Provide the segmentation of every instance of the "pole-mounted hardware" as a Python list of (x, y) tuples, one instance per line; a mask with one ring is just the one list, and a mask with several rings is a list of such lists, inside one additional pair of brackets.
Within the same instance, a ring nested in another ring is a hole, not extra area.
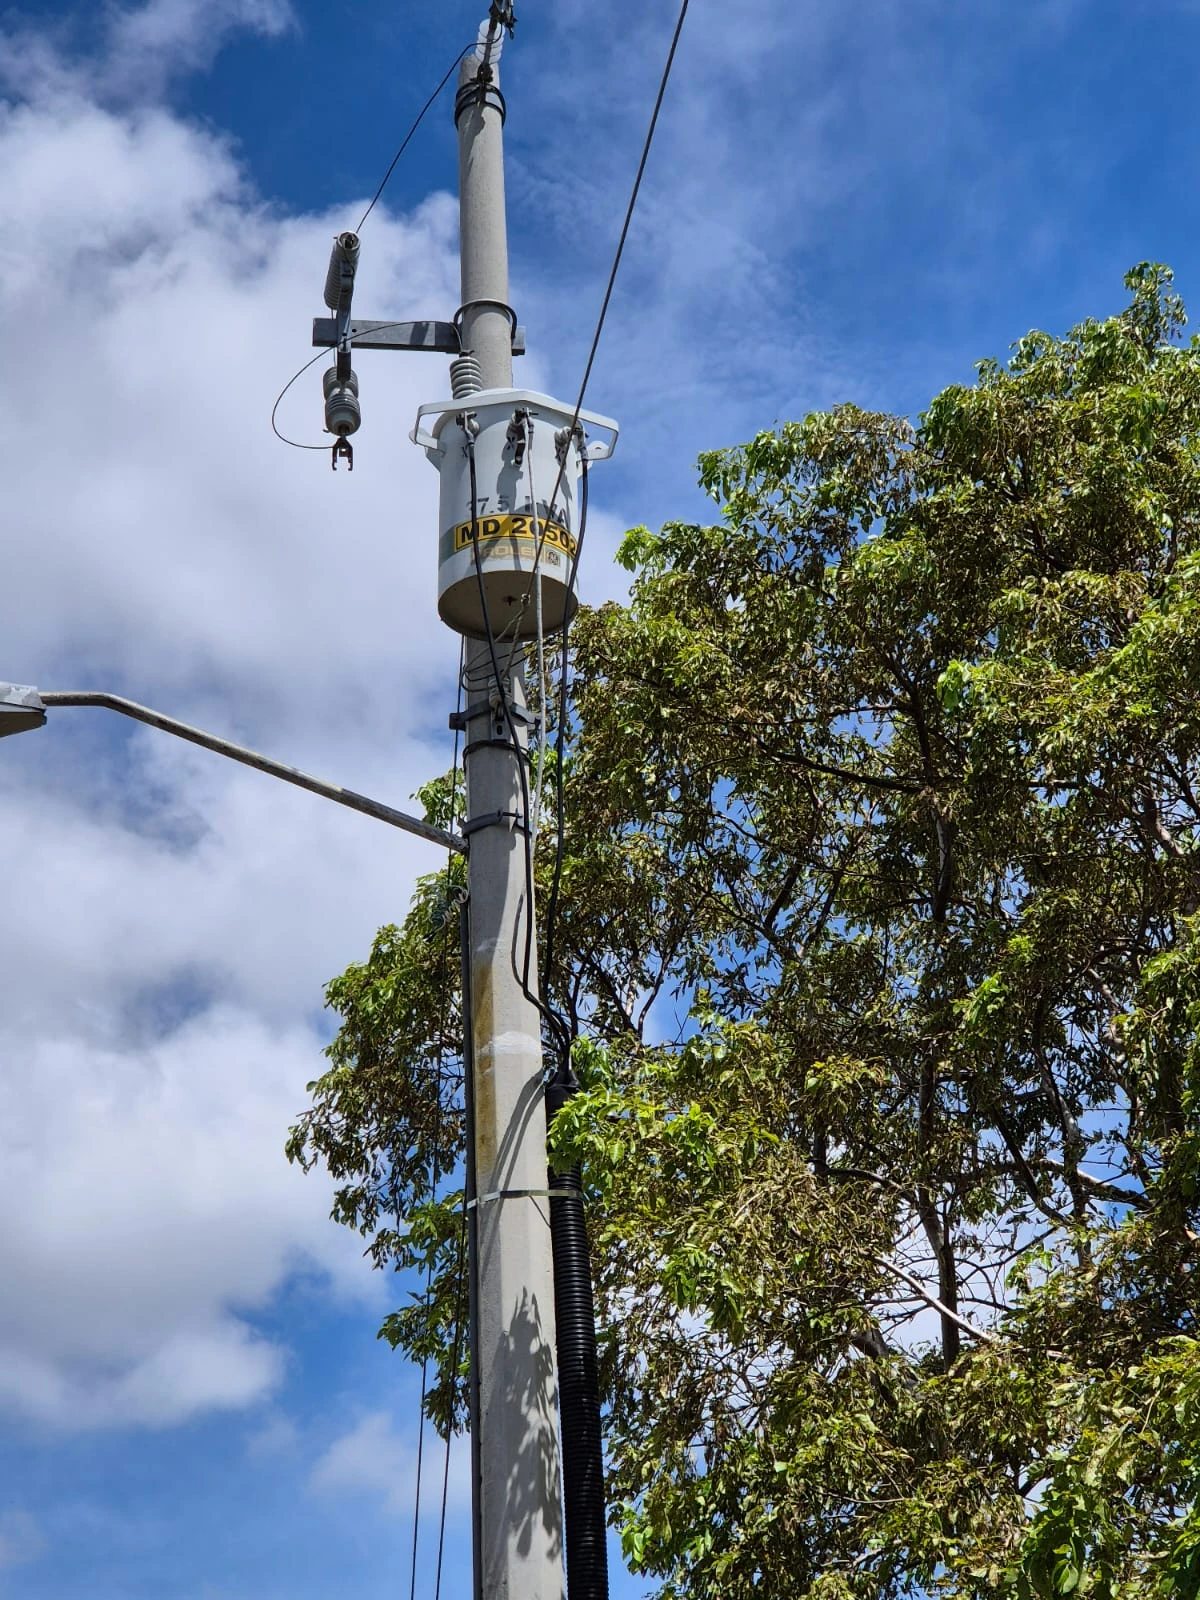
[[(360, 248), (359, 236), (349, 230), (334, 237), (324, 288), (324, 302), (334, 316), (313, 318), (312, 346), (336, 350), (336, 363), (324, 373), (325, 430), (336, 438), (331, 450), (331, 467), (336, 470), (339, 459), (345, 459), (349, 470), (353, 471), (353, 449), (348, 439), (361, 425), (360, 383), (351, 363), (352, 348), (442, 352), (460, 358), (471, 355), (462, 342), (463, 318), (473, 308), (469, 303), (459, 307), (452, 322), (434, 320), (388, 321), (354, 319), (351, 313)], [(512, 325), (512, 355), (525, 353), (525, 330), (517, 325), (514, 312), (506, 304), (503, 308)]]
[(510, 38), (514, 36), (516, 23), (516, 18), (513, 0), (492, 0), (489, 16), (489, 21), (507, 32)]
[(358, 381), (351, 364), (351, 309), (360, 248), (358, 235), (348, 230), (334, 237), (324, 289), (325, 304), (334, 314), (334, 343), (337, 353), (335, 365), (324, 372), (325, 430), (336, 437), (331, 456), (331, 468), (336, 470), (339, 457), (345, 458), (349, 470), (353, 471), (353, 450), (347, 439), (362, 424)]

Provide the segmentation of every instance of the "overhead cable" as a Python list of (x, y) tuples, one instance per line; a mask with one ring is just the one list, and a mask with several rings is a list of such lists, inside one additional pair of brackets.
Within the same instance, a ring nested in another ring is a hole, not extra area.
[(477, 47), (474, 42), (458, 52), (437, 85), (421, 108), (392, 159), (370, 202), (359, 221), (354, 231), (360, 233), (365, 222), (375, 207), (402, 156), (421, 125), (424, 118), (436, 101), (463, 59)]
[[(688, 9), (690, 0), (682, 1), (648, 126), (578, 393), (573, 420), (548, 509), (548, 521), (552, 518), (569, 458), (570, 442), (574, 437), (612, 297)], [(570, 616), (564, 617), (562, 641), (562, 666), (556, 746), (556, 829), (555, 856), (546, 919), (546, 974), (549, 983), (555, 945), (555, 926), (564, 856), (563, 763), (568, 695), (568, 640)], [(586, 531), (588, 478), (586, 450), (580, 450), (582, 473), (580, 528), (568, 576), (568, 591), (574, 589)], [(560, 1081), (570, 1078), (569, 1057), (559, 1065)]]

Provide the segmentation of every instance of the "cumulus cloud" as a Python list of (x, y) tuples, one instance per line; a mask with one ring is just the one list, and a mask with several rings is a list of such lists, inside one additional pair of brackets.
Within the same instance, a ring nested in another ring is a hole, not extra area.
[[(310, 1489), (319, 1494), (369, 1495), (382, 1501), (385, 1508), (396, 1513), (411, 1512), (414, 1495), (417, 1460), (415, 1442), (401, 1435), (387, 1412), (375, 1411), (366, 1414), (348, 1431), (331, 1442), (314, 1463), (309, 1480)], [(445, 1445), (430, 1432), (423, 1464), (423, 1487), (430, 1495), (425, 1507), (429, 1515), (439, 1514)], [(469, 1501), (469, 1447), (459, 1438), (452, 1446), (447, 1506), (457, 1509)]]
[(0, 83), (27, 97), (70, 94), (120, 102), (148, 103), (159, 97), (175, 77), (210, 65), (230, 34), (242, 30), (273, 38), (296, 24), (290, 0), (146, 0), (140, 5), (120, 5), (111, 0), (93, 11), (67, 15), (52, 23), (41, 17), (29, 22), (20, 10), (10, 14), (0, 38)]
[[(41, 67), (0, 100), (0, 158), (8, 226), (0, 240), (0, 316), (7, 332), (0, 433), (19, 444), (6, 458), (7, 560), (0, 595), (1, 678), (53, 688), (108, 687), (404, 809), (418, 784), (447, 765), (457, 642), (436, 618), (437, 475), (405, 437), (419, 404), (447, 391), (443, 358), (364, 355), (359, 362), (364, 414), (353, 475), (276, 442), (267, 423), (278, 390), (309, 356), (331, 235), (356, 217), (355, 196), (337, 214), (289, 216), (261, 202), (227, 141), (143, 96), (114, 96), (112, 62), (155, 53), (164, 71), (199, 62), (233, 26), (280, 29), (288, 13), (268, 0), (158, 0), (99, 12), (100, 52), (88, 63), (38, 34)], [(288, 1350), (257, 1331), (256, 1318), (293, 1273), (322, 1272), (334, 1293), (379, 1303), (387, 1289), (361, 1263), (358, 1243), (328, 1221), (329, 1185), (285, 1166), (281, 1143), (323, 1061), (322, 984), (367, 949), (376, 927), (403, 915), (414, 875), (439, 864), (431, 847), (105, 712), (55, 710), (45, 730), (0, 744), (0, 865), (6, 885), (0, 927), (0, 1202), (10, 1223), (0, 1238), (0, 1413), (57, 1429), (169, 1425), (269, 1398), (287, 1371)], [(377, 208), (366, 229), (356, 302), (365, 316), (448, 316), (457, 302), (456, 213), (451, 197), (437, 193), (405, 217)], [(302, 443), (321, 441), (320, 360), (286, 395), (279, 425)], [(591, 594), (622, 523), (597, 511), (588, 543)], [(537, 359), (525, 358), (523, 382), (545, 386)]]
[[(281, 216), (260, 204), (224, 141), (153, 106), (118, 106), (58, 55), (21, 98), (0, 103), (0, 160), (9, 225), (0, 244), (0, 312), (7, 334), (0, 428), (11, 441), (0, 676), (50, 687), (108, 686), (404, 808), (415, 786), (443, 766), (457, 644), (435, 617), (436, 474), (403, 437), (418, 404), (446, 388), (442, 361), (381, 357), (362, 373), (365, 418), (353, 477), (276, 443), (266, 421), (276, 392), (305, 358), (332, 234), (345, 216)], [(289, 1353), (256, 1330), (256, 1315), (294, 1272), (323, 1272), (332, 1292), (368, 1301), (384, 1289), (362, 1266), (357, 1243), (328, 1221), (329, 1187), (286, 1166), (282, 1140), (321, 1065), (323, 981), (365, 951), (377, 925), (402, 915), (414, 873), (438, 865), (429, 847), (197, 750), (94, 711), (56, 711), (47, 729), (0, 745), (1, 864), (7, 887), (0, 919), (0, 1203), (8, 1221), (0, 1242), (0, 1412), (58, 1429), (171, 1425), (202, 1413), (242, 1408), (273, 1393)], [(363, 308), (379, 316), (446, 315), (455, 303), (454, 206), (437, 195), (405, 219), (377, 210), (364, 240)], [(228, 26), (283, 27), (282, 5), (156, 2), (104, 13), (108, 40), (193, 65)], [(307, 441), (321, 439), (320, 362), (291, 392), (284, 424)]]
[(228, 31), (245, 29), (268, 36), (277, 36), (295, 23), (290, 0), (147, 0), (141, 7), (111, 10), (105, 51), (108, 81), (143, 94), (148, 82), (160, 86), (175, 72), (193, 71), (209, 65)]
[(279, 1035), (246, 1014), (223, 1007), (208, 1009), (166, 1037), (141, 1049), (103, 1049), (71, 1035), (22, 1041), (9, 1032), (3, 1039), (4, 1144), (3, 1205), (12, 1222), (0, 1247), (0, 1267), (9, 1288), (0, 1311), (0, 1408), (60, 1428), (92, 1428), (109, 1424), (170, 1425), (203, 1411), (237, 1409), (269, 1393), (282, 1375), (284, 1351), (256, 1334), (240, 1313), (261, 1307), (291, 1268), (322, 1264), (354, 1290), (356, 1260), (322, 1224), (326, 1196), (288, 1168), (277, 1152), (299, 1069), (306, 1071), (312, 1043), (301, 1028)]

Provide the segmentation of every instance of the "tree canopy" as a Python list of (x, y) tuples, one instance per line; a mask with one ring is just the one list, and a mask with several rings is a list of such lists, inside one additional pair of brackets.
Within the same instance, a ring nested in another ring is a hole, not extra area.
[[(1196, 1329), (1200, 1187), (1200, 341), (1180, 342), (1184, 317), (1167, 269), (1146, 263), (1128, 274), (1128, 308), (1057, 337), (1035, 331), (910, 420), (844, 405), (700, 459), (719, 520), (629, 533), (630, 601), (582, 613), (572, 631), (572, 687), (562, 791), (563, 864), (548, 991), (573, 1024), (580, 1092), (554, 1120), (555, 1158), (586, 1173), (599, 1316), (610, 1498), (629, 1562), (672, 1600), (928, 1595), (1136, 1597), (1200, 1593), (1200, 1346)], [(430, 1265), (435, 1285), (384, 1324), (394, 1343), (441, 1362), (430, 1408), (445, 1427), (463, 1414), (452, 1340), (459, 1256), (459, 1020), (446, 975), (453, 972), (455, 867), (421, 882), (411, 914), (327, 990), (342, 1027), (288, 1148), (334, 1173), (338, 1218), (365, 1233), (380, 1265)], [(430, 815), (446, 819), (450, 780), (424, 791)], [(429, 1188), (434, 1137), (444, 1150), (437, 1196)]]

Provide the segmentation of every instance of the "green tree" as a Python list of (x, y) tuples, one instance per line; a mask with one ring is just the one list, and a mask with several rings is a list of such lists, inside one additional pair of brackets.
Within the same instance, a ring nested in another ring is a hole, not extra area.
[[(612, 1503), (629, 1561), (671, 1597), (1132, 1596), (1200, 1594), (1200, 1343), (1197, 1338), (1200, 1108), (1200, 343), (1179, 344), (1183, 312), (1166, 269), (1145, 263), (1127, 276), (1128, 309), (1057, 338), (1037, 332), (934, 399), (918, 423), (845, 405), (700, 460), (721, 520), (629, 534), (630, 603), (583, 614), (573, 631), (572, 719), (563, 776), (564, 884), (547, 983), (576, 1030), (575, 1065), (584, 1086), (551, 1130), (559, 1160), (583, 1162), (591, 1204)], [(439, 1049), (458, 1059), (435, 979), (451, 940), (445, 876), (424, 881), (408, 921), (328, 989), (343, 1026), (289, 1149), (338, 1179), (337, 1216), (365, 1232), (380, 1263), (432, 1265), (436, 1291), (387, 1322), (394, 1342), (441, 1360), (434, 1410), (448, 1423), (457, 1391), (449, 1340), (459, 1262), (457, 1197), (430, 1200), (427, 1132), (436, 1120), (458, 1140), (452, 1071), (435, 1071)], [(426, 802), (445, 816), (446, 782)]]

